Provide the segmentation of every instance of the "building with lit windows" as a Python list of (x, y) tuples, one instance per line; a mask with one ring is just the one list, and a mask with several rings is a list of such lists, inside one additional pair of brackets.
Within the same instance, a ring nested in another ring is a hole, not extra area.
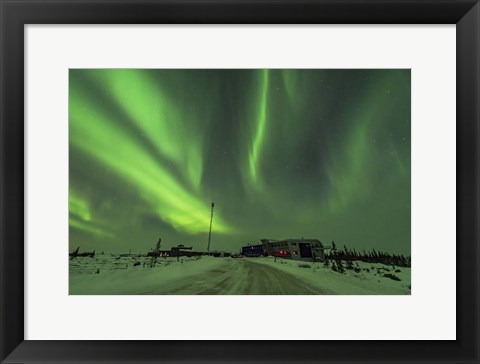
[(325, 246), (317, 239), (306, 239), (300, 238), (298, 239), (288, 239), (280, 240), (262, 239), (261, 244), (255, 245), (249, 245), (242, 247), (242, 255), (249, 257), (268, 256), (275, 256), (283, 258), (299, 260), (313, 260), (317, 259), (321, 260), (325, 260)]

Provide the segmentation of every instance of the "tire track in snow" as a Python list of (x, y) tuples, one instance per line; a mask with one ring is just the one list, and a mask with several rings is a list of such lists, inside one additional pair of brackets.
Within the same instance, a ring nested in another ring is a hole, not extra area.
[(246, 259), (233, 259), (227, 260), (224, 265), (197, 275), (180, 279), (154, 289), (144, 294), (196, 295), (216, 295), (220, 294), (241, 295), (308, 295), (329, 294), (326, 290), (322, 290), (295, 276), (270, 266), (255, 263)]

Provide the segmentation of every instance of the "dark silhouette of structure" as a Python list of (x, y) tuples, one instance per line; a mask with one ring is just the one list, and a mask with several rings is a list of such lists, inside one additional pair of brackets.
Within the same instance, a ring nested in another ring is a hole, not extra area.
[(76, 250), (69, 254), (70, 257), (92, 257), (92, 259), (95, 255), (95, 250), (92, 252), (85, 252), (79, 253), (79, 245)]
[(210, 224), (208, 240), (207, 251), (210, 251), (211, 233), (212, 227), (213, 216), (214, 208), (214, 202), (212, 202), (211, 205), (211, 215)]

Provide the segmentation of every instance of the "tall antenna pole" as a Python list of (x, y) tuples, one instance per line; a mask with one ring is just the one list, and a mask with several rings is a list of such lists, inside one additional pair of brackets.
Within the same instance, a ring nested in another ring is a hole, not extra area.
[(211, 206), (211, 213), (210, 226), (209, 231), (208, 244), (207, 251), (210, 251), (211, 232), (212, 228), (213, 215), (214, 209), (214, 204), (212, 201)]

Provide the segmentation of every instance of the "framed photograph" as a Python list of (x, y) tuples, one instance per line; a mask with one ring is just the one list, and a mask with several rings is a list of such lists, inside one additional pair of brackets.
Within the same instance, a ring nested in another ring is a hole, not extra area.
[(44, 1), (2, 1), (1, 226), (1, 363), (36, 362), (371, 362), (478, 362), (478, 166), (480, 6), (477, 1), (450, 2), (388, 1), (306, 2), (222, 2)]
[(411, 69), (69, 69), (69, 295), (362, 295), (411, 295), (410, 130)]

